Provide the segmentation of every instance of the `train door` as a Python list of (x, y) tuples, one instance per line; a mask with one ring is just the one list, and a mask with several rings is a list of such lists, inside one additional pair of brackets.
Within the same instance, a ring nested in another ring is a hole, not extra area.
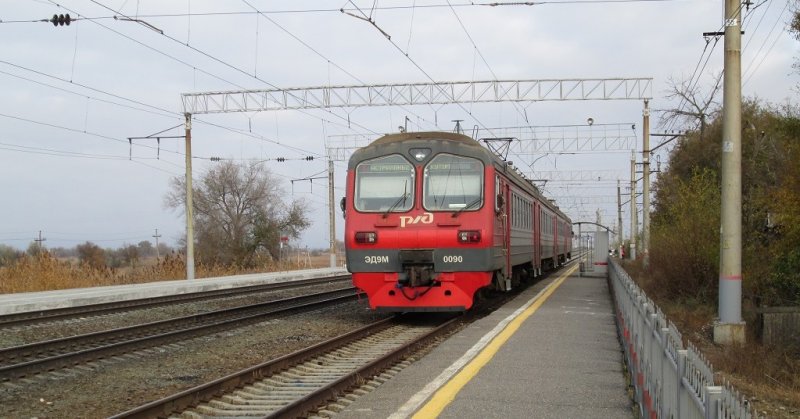
[(512, 218), (514, 209), (514, 205), (512, 205), (511, 188), (509, 184), (504, 182), (503, 187), (503, 193), (505, 200), (504, 212), (505, 216), (504, 224), (505, 226), (504, 249), (505, 256), (504, 279), (502, 290), (507, 291), (511, 289), (511, 278), (512, 274), (511, 255), (511, 234)]
[(560, 238), (558, 232), (559, 234), (559, 223), (557, 217), (553, 215), (553, 233), (554, 241), (553, 239), (554, 245), (554, 262), (556, 267), (560, 266), (561, 264), (559, 248), (560, 248), (559, 243)]
[(561, 260), (559, 256), (559, 242), (560, 238), (558, 233), (559, 231), (559, 224), (556, 215), (551, 216), (552, 221), (551, 226), (552, 226), (553, 242), (553, 260), (555, 268), (561, 266)]
[(499, 243), (498, 255), (500, 263), (495, 267), (500, 269), (497, 273), (496, 284), (497, 288), (501, 290), (506, 290), (510, 289), (510, 277), (511, 273), (510, 258), (510, 230), (511, 212), (510, 189), (509, 184), (502, 179), (499, 175), (496, 175), (495, 182), (495, 232), (494, 232), (496, 247)]
[(542, 258), (541, 239), (540, 216), (540, 203), (534, 199), (532, 206), (532, 216), (533, 238), (534, 257), (533, 262), (534, 276), (537, 276), (541, 275), (541, 262)]

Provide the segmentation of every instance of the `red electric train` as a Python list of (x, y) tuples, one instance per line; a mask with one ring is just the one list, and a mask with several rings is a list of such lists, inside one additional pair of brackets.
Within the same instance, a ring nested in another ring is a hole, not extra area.
[(472, 307), (476, 291), (486, 287), (508, 291), (527, 278), (532, 278), (561, 265), (571, 258), (572, 235), (570, 219), (539, 192), (537, 188), (509, 164), (469, 136), (445, 132), (418, 132), (386, 135), (355, 152), (349, 160), (346, 193), (341, 203), (345, 219), (345, 240), (347, 268), (352, 275), (354, 285), (366, 293), (371, 308), (383, 311), (464, 311)]

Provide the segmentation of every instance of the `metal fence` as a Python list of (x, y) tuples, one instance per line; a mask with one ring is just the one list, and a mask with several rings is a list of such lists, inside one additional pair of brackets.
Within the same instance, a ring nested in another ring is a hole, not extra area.
[(649, 419), (659, 418), (748, 419), (755, 417), (748, 402), (728, 383), (715, 383), (713, 368), (700, 352), (690, 343), (684, 348), (681, 335), (675, 326), (632, 280), (616, 261), (609, 259), (609, 274), (616, 304), (617, 323), (631, 380), (635, 390), (634, 397), (639, 406), (641, 417)]

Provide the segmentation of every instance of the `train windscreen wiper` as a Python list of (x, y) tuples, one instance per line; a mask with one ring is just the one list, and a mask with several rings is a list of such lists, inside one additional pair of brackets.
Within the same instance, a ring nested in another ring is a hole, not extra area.
[(452, 217), (455, 218), (463, 211), (473, 207), (483, 201), (481, 196), (473, 201), (461, 208), (456, 211), (452, 214)]
[(410, 195), (407, 191), (407, 181), (405, 181), (404, 184), (404, 191), (403, 195), (398, 198), (389, 208), (386, 212), (383, 213), (383, 218), (387, 218), (390, 212), (391, 213), (401, 202), (405, 205), (406, 200)]

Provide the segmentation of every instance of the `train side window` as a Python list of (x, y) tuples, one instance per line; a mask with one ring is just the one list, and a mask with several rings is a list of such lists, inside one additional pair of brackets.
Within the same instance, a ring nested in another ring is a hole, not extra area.
[(501, 196), (501, 187), (500, 176), (496, 174), (495, 179), (495, 212), (499, 212), (502, 206), (502, 200), (498, 198)]
[(365, 161), (356, 166), (354, 206), (356, 210), (363, 212), (405, 212), (413, 208), (414, 196), (414, 166), (399, 154), (387, 156)]

